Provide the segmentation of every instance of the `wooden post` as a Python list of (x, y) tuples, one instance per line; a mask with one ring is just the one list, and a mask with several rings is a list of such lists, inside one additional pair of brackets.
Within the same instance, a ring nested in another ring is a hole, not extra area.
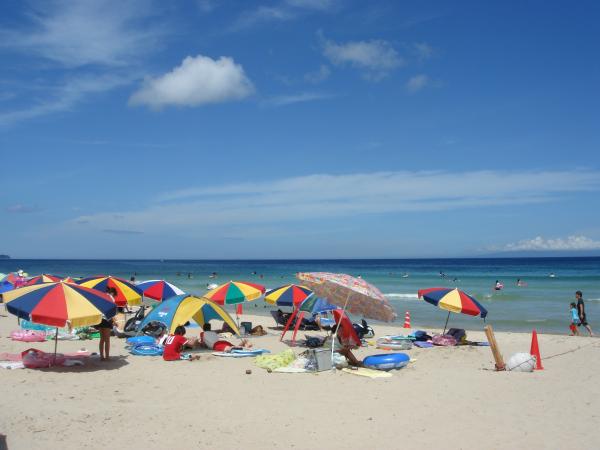
[(497, 371), (501, 371), (505, 370), (505, 364), (494, 335), (493, 330), (491, 325), (486, 325), (484, 328), (495, 362), (495, 366)]

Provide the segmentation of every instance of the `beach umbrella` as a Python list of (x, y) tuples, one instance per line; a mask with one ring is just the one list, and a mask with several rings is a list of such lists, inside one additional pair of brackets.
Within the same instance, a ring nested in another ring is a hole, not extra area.
[(326, 313), (336, 310), (341, 308), (336, 305), (330, 304), (327, 300), (314, 295), (310, 295), (293, 311), (284, 328), (279, 341), (283, 340), (284, 336), (289, 329), (295, 318), (296, 318), (296, 324), (292, 338), (292, 343), (295, 342), (295, 338), (303, 319), (305, 312), (312, 315)]
[(312, 294), (311, 290), (304, 286), (293, 284), (288, 284), (288, 285), (277, 287), (266, 292), (264, 299), (269, 304), (278, 306), (295, 308), (307, 299)]
[(449, 318), (451, 312), (464, 314), (474, 316), (479, 316), (484, 319), (487, 315), (487, 311), (475, 298), (456, 288), (441, 288), (431, 288), (423, 289), (418, 291), (418, 296), (433, 305), (448, 311), (448, 314), (444, 328), (445, 333)]
[(22, 286), (25, 282), (25, 278), (23, 274), (25, 273), (21, 272), (16, 273), (12, 272), (7, 275), (1, 280), (4, 283), (10, 283), (14, 288)]
[(185, 294), (185, 292), (176, 286), (164, 280), (148, 280), (139, 283), (136, 285), (142, 292), (144, 296), (158, 301), (162, 301), (175, 296)]
[(387, 299), (379, 289), (362, 279), (343, 274), (320, 272), (311, 272), (309, 273), (299, 273), (295, 275), (319, 297), (326, 298), (329, 303), (337, 305), (351, 313), (376, 320), (391, 322), (396, 318), (396, 313)]
[[(24, 283), (24, 286), (29, 286), (38, 284), (56, 282), (60, 281), (64, 279), (64, 277), (53, 275), (46, 274), (42, 274), (31, 278)], [(71, 281), (68, 282), (72, 282), (72, 279)]]
[(99, 324), (103, 317), (110, 318), (116, 314), (116, 305), (110, 296), (102, 292), (76, 284), (61, 282), (39, 284), (18, 288), (3, 294), (3, 299), (8, 311), (20, 318), (35, 323), (56, 327), (55, 350), (56, 355), (58, 332), (58, 328), (67, 326), (76, 327), (91, 326)]
[(133, 306), (142, 304), (142, 290), (135, 285), (123, 279), (116, 277), (105, 275), (100, 275), (89, 277), (76, 281), (79, 285), (98, 290), (105, 293), (108, 286), (115, 289), (117, 293), (115, 297), (115, 301), (118, 307)]
[[(389, 322), (393, 321), (397, 316), (393, 308), (380, 290), (363, 279), (344, 274), (321, 272), (296, 273), (297, 278), (313, 291), (316, 296), (326, 298), (329, 303), (343, 307), (342, 312), (346, 311), (369, 318)], [(340, 327), (336, 327), (333, 338), (335, 342)], [(331, 355), (333, 368), (333, 357), (335, 345), (332, 345), (332, 351)]]
[(265, 291), (265, 287), (261, 285), (247, 282), (237, 281), (230, 281), (204, 294), (203, 297), (221, 305), (232, 304), (239, 304), (248, 301), (252, 301), (257, 299), (263, 295)]
[(238, 281), (230, 281), (204, 294), (203, 297), (207, 298), (220, 305), (231, 304), (237, 305), (236, 308), (236, 316), (242, 315), (242, 305), (244, 302), (256, 300), (265, 293), (265, 287), (261, 285), (253, 283)]
[(182, 294), (168, 299), (162, 302), (151, 311), (137, 327), (138, 330), (142, 330), (148, 323), (156, 321), (164, 324), (168, 329), (171, 335), (177, 326), (183, 325), (192, 319), (201, 326), (205, 323), (212, 319), (218, 319), (222, 320), (230, 326), (238, 336), (240, 334), (237, 326), (229, 314), (219, 305), (207, 299), (190, 295)]

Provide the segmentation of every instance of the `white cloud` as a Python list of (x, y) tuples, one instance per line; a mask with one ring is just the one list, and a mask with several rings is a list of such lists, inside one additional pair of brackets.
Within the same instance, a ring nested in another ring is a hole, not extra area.
[(234, 31), (250, 28), (264, 22), (285, 21), (295, 19), (297, 14), (292, 10), (286, 7), (275, 6), (273, 7), (261, 6), (256, 9), (244, 12), (235, 20), (230, 29)]
[(421, 43), (417, 43), (413, 44), (413, 49), (418, 59), (422, 61), (431, 58), (434, 52), (433, 48), (428, 44), (423, 42)]
[(133, 105), (146, 105), (157, 110), (168, 105), (182, 106), (199, 106), (205, 104), (244, 99), (255, 91), (251, 82), (246, 76), (241, 65), (236, 64), (232, 58), (224, 57), (214, 60), (209, 57), (199, 55), (195, 57), (188, 56), (184, 59), (181, 65), (176, 67), (171, 71), (160, 77), (146, 79), (141, 88), (132, 95), (129, 102)]
[(331, 71), (327, 65), (324, 64), (319, 67), (319, 69), (313, 72), (306, 73), (304, 77), (305, 81), (310, 83), (317, 84), (322, 82), (326, 80), (330, 75)]
[(33, 54), (61, 64), (68, 67), (76, 67), (91, 64), (97, 64), (110, 66), (119, 65), (129, 65), (132, 60), (153, 49), (162, 33), (161, 29), (154, 24), (151, 28), (140, 23), (149, 17), (153, 10), (151, 2), (145, 1), (98, 0), (75, 2), (63, 0), (36, 3), (36, 9), (30, 14), (31, 26), (26, 29), (10, 29), (0, 33), (0, 46)]
[(288, 5), (299, 8), (310, 9), (314, 10), (325, 11), (329, 10), (333, 8), (338, 4), (337, 0), (285, 0)]
[(338, 4), (338, 0), (285, 0), (268, 6), (261, 5), (254, 9), (248, 10), (242, 13), (234, 22), (230, 28), (234, 32), (256, 26), (262, 23), (287, 21), (296, 19), (305, 15), (311, 12), (325, 12), (337, 9)]
[(48, 87), (44, 89), (48, 96), (43, 100), (24, 108), (10, 111), (0, 112), (0, 126), (7, 126), (22, 121), (58, 112), (69, 111), (82, 101), (89, 95), (105, 92), (131, 83), (133, 79), (134, 75), (129, 76), (110, 76), (106, 75), (92, 76), (85, 76), (69, 79), (56, 86)]
[(589, 250), (595, 250), (600, 249), (600, 241), (595, 241), (585, 236), (577, 235), (573, 235), (565, 238), (546, 239), (540, 236), (530, 239), (521, 240), (515, 243), (507, 244), (499, 249), (502, 251), (510, 252), (517, 251), (566, 251)]
[(263, 105), (275, 107), (284, 106), (297, 103), (301, 103), (319, 100), (327, 99), (332, 97), (332, 95), (323, 93), (315, 93), (307, 92), (298, 94), (278, 96), (270, 98), (262, 102)]
[[(330, 218), (357, 217), (366, 215), (421, 211), (439, 211), (503, 205), (515, 205), (551, 201), (567, 193), (600, 189), (600, 172), (591, 171), (519, 172), (476, 171), (472, 172), (384, 172), (335, 175), (320, 174), (269, 181), (218, 186), (196, 187), (162, 194), (150, 207), (130, 212), (118, 211), (124, 218), (118, 222), (125, 229), (152, 231), (201, 229), (258, 224), (289, 222), (297, 223), (303, 217), (311, 221)], [(84, 221), (100, 230), (110, 228), (116, 211), (77, 217), (73, 222)], [(579, 183), (571, 183), (576, 174)]]
[(430, 83), (429, 76), (422, 74), (411, 77), (408, 81), (405, 86), (407, 91), (410, 93), (415, 93), (421, 90), (425, 87)]
[(391, 71), (403, 65), (404, 61), (393, 47), (387, 41), (381, 40), (359, 41), (353, 41), (345, 43), (337, 43), (331, 40), (325, 39), (321, 36), (323, 43), (323, 53), (334, 65), (349, 65), (365, 71), (365, 76), (374, 79), (380, 79), (384, 77)]

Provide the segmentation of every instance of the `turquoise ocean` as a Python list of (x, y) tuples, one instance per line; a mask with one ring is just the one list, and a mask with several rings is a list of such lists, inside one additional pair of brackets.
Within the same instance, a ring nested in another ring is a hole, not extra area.
[[(539, 332), (567, 334), (570, 321), (569, 306), (577, 289), (583, 291), (589, 322), (595, 332), (600, 332), (600, 257), (565, 258), (434, 259), (360, 260), (197, 260), (29, 260), (19, 259), (0, 260), (0, 272), (5, 273), (21, 269), (32, 275), (43, 273), (78, 277), (102, 274), (109, 274), (128, 279), (135, 274), (136, 281), (151, 279), (164, 279), (175, 284), (188, 293), (203, 294), (209, 282), (220, 284), (231, 280), (255, 282), (265, 285), (268, 289), (295, 282), (295, 273), (306, 271), (342, 272), (363, 278), (378, 287), (388, 298), (398, 314), (395, 325), (403, 326), (405, 312), (410, 311), (413, 328), (443, 327), (447, 313), (417, 298), (418, 289), (430, 287), (457, 287), (477, 298), (488, 311), (486, 322), (492, 324), (496, 330), (511, 331), (531, 331), (534, 327)], [(480, 318), (451, 314), (449, 326), (480, 330), (485, 323)], [(252, 314), (269, 314), (270, 306), (259, 300), (246, 305), (245, 311)], [(500, 291), (494, 291), (493, 286), (498, 279), (506, 286)], [(517, 278), (528, 284), (522, 287), (517, 286)], [(209, 277), (214, 271), (218, 275), (214, 278)]]

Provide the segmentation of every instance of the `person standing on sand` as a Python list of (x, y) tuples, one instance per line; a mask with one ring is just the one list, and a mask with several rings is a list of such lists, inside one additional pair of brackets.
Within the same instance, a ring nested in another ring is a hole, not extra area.
[(592, 330), (589, 324), (588, 325), (585, 309), (585, 305), (583, 300), (581, 291), (576, 291), (575, 295), (577, 302), (577, 309), (579, 320), (578, 326), (584, 326), (587, 330), (592, 337), (593, 335)]
[[(114, 320), (112, 319), (109, 320), (103, 317), (101, 322), (94, 327), (99, 331), (100, 335), (99, 346), (100, 360), (105, 361), (109, 359), (110, 349), (110, 339), (114, 324)], [(114, 298), (117, 293), (115, 289), (111, 287), (107, 287), (106, 292), (111, 298), (114, 303)]]

